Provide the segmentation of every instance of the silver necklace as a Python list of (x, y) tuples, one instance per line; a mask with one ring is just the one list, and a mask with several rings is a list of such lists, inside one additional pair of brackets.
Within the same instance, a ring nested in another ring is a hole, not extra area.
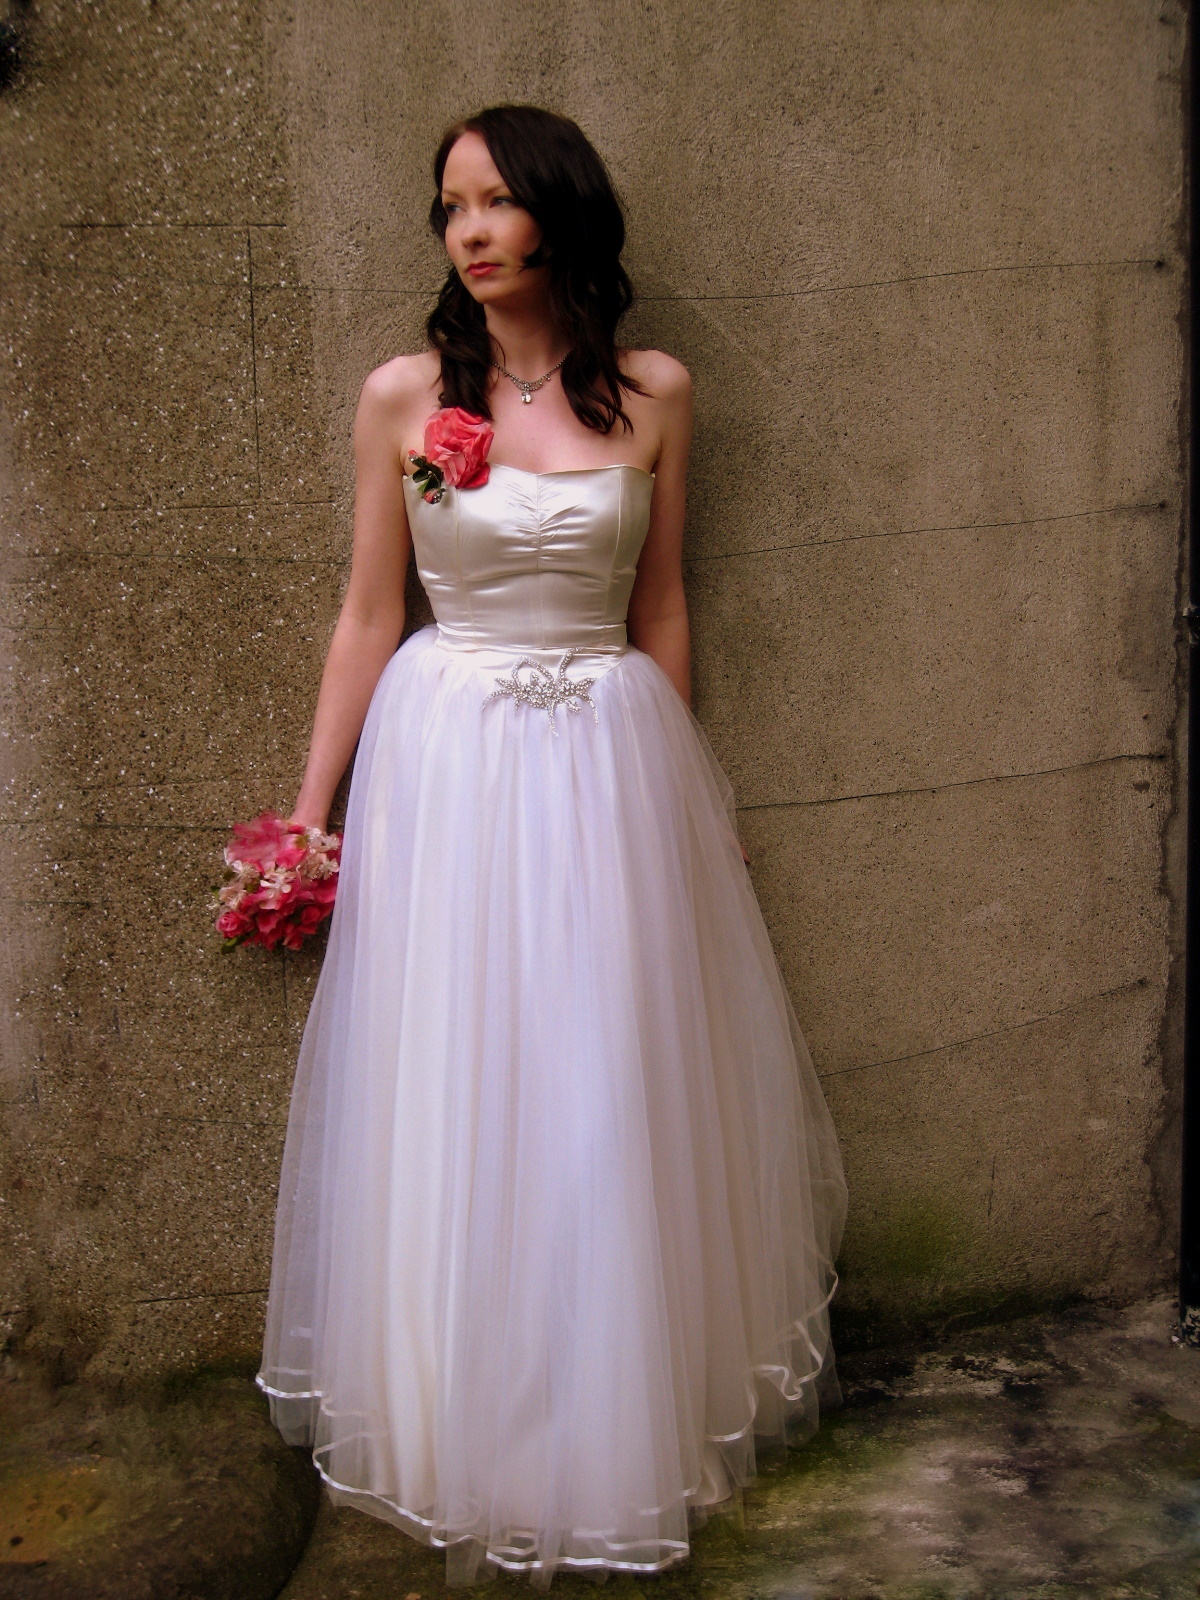
[(497, 362), (492, 361), (491, 365), (508, 378), (521, 390), (521, 400), (528, 405), (532, 402), (533, 392), (541, 388), (551, 376), (564, 364), (567, 357), (565, 356), (539, 379), (529, 381), (521, 379)]

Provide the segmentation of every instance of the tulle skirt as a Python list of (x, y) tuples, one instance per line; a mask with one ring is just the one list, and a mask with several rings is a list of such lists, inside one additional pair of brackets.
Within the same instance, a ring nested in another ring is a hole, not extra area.
[(545, 1586), (558, 1566), (654, 1572), (687, 1557), (690, 1529), (751, 1479), (763, 1450), (803, 1440), (838, 1393), (827, 1321), (846, 1195), (836, 1138), (735, 838), (732, 791), (696, 720), (654, 660), (632, 646), (608, 662), (579, 713), (541, 710), (507, 696), (485, 701), (497, 678), (484, 657), (444, 646), (433, 624), (411, 635), (387, 666), (373, 698), (355, 760), (336, 909), (295, 1075), (282, 1172), (260, 1385), (283, 1437), (309, 1447), (332, 1499), (354, 1505), (447, 1552), (447, 1581), (461, 1585), (509, 1567)]

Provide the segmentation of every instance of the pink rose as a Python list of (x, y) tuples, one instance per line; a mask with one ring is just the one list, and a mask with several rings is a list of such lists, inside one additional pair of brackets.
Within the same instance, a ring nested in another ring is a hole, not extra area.
[(225, 938), (242, 938), (251, 927), (251, 919), (238, 911), (227, 910), (217, 919), (216, 926), (217, 931)]
[(448, 407), (437, 412), (427, 422), (424, 432), (424, 453), (427, 459), (441, 469), (447, 484), (461, 488), (481, 487), (488, 482), (490, 468), (486, 458), (494, 437), (494, 430), (486, 419), (471, 414), (459, 407)]

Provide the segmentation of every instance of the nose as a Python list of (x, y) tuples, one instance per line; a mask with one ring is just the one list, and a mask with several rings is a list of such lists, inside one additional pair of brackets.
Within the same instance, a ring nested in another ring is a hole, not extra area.
[(482, 212), (469, 212), (464, 220), (462, 232), (460, 236), (464, 244), (472, 246), (485, 242), (489, 236), (486, 213)]

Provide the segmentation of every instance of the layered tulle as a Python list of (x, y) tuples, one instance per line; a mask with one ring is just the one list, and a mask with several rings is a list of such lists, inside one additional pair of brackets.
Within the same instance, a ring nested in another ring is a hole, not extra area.
[(485, 702), (497, 676), (482, 654), (446, 647), (434, 625), (409, 637), (380, 680), (357, 751), (330, 942), (299, 1055), (283, 1165), (261, 1382), (284, 1437), (310, 1446), (331, 1494), (448, 1550), (448, 1577), (457, 1584), (511, 1566), (546, 1584), (557, 1565), (655, 1571), (687, 1555), (690, 1527), (752, 1477), (761, 1450), (805, 1437), (837, 1394), (827, 1320), (846, 1197), (835, 1136), (735, 838), (731, 789), (694, 718), (654, 660), (632, 647), (609, 657), (580, 713), (546, 712), (504, 697)]

